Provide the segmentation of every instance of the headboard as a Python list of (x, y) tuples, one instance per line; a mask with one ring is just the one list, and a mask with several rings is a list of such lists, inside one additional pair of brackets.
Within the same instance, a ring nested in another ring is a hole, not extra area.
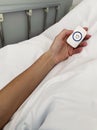
[(49, 27), (61, 19), (69, 10), (72, 4), (72, 0), (0, 0), (0, 47), (2, 47), (9, 44), (13, 44), (18, 42), (26, 40), (39, 34)]

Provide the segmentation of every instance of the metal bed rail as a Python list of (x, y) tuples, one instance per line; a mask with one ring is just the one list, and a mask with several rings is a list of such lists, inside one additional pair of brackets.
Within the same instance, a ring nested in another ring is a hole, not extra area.
[[(58, 4), (49, 5), (46, 7), (44, 6), (40, 8), (41, 7), (37, 7), (35, 8), (34, 6), (34, 9), (25, 10), (21, 10), (26, 12), (25, 13), (27, 17), (27, 38), (29, 39), (31, 35), (31, 17), (33, 17), (33, 10), (42, 9), (43, 9), (44, 13), (44, 17), (43, 28), (43, 32), (46, 28), (46, 24), (48, 15), (49, 9), (53, 7), (54, 9), (55, 7), (55, 18), (54, 23), (58, 22), (57, 21), (58, 11), (60, 6), (59, 2)], [(0, 36), (1, 46), (4, 47), (5, 43), (4, 35), (3, 28), (4, 17), (3, 14), (5, 13), (1, 13), (0, 16)], [(14, 11), (16, 11), (15, 9)], [(19, 9), (18, 11), (20, 11)]]
[[(42, 0), (27, 0), (29, 1), (23, 0), (22, 1), (16, 0), (12, 1), (12, 0), (5, 1), (1, 0), (0, 7), (0, 47), (2, 47), (9, 44), (13, 44), (21, 41), (26, 40), (41, 33), (50, 26), (60, 20), (69, 10), (72, 4), (72, 1), (74, 0), (46, 0), (45, 2)], [(38, 2), (41, 1), (43, 2)], [(40, 14), (39, 12), (40, 10)]]

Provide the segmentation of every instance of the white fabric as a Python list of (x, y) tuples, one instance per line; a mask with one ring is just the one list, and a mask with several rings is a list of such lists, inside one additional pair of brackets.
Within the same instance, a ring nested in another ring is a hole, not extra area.
[(63, 62), (57, 65), (48, 75), (38, 87), (25, 102), (17, 111), (12, 118), (12, 120), (5, 126), (4, 130), (97, 130), (97, 43), (96, 45), (97, 39), (97, 15), (96, 11), (97, 5), (97, 0), (88, 0), (90, 1), (85, 0), (77, 7), (73, 10), (59, 22), (53, 26), (37, 37), (24, 42), (20, 44), (12, 45), (0, 50), (0, 86), (1, 88), (13, 78), (23, 71), (35, 61), (41, 54), (47, 50), (55, 37), (59, 32), (65, 28), (70, 29), (74, 29), (77, 25), (85, 26), (89, 26), (89, 33), (92, 34), (92, 38), (88, 42), (89, 46), (85, 48), (81, 54), (75, 55)]
[(46, 37), (42, 35), (38, 36), (33, 38), (33, 39), (22, 42), (18, 44), (13, 45), (9, 45), (5, 47), (0, 50), (0, 89), (2, 88), (10, 81), (15, 77), (25, 70), (26, 69), (41, 55), (48, 49), (52, 41)]

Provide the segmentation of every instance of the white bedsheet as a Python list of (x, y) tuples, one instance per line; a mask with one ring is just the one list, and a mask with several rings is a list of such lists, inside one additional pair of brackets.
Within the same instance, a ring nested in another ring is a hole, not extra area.
[(57, 65), (48, 75), (38, 87), (25, 102), (17, 111), (12, 118), (12, 120), (5, 126), (4, 130), (97, 130), (97, 42), (97, 15), (96, 11), (97, 7), (97, 0), (85, 0), (77, 7), (73, 10), (67, 15), (59, 22), (53, 26), (37, 37), (31, 39), (22, 43), (14, 45), (8, 46), (0, 50), (0, 89), (16, 76), (23, 71), (35, 61), (41, 54), (47, 50), (55, 37), (59, 32), (65, 28), (70, 29), (74, 29), (77, 25), (88, 26), (89, 28), (89, 33), (92, 34), (92, 38), (88, 42), (89, 45), (85, 48), (81, 54), (75, 55), (63, 62)]

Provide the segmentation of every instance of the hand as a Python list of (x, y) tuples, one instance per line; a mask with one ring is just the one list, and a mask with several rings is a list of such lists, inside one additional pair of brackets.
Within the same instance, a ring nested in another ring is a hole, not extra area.
[[(67, 59), (68, 58), (73, 55), (81, 52), (83, 48), (83, 47), (87, 46), (87, 44), (86, 40), (88, 40), (91, 36), (92, 35), (87, 35), (80, 45), (76, 48), (75, 49), (70, 46), (67, 42), (67, 38), (72, 34), (73, 30), (68, 30), (64, 29), (55, 39), (52, 45), (49, 50), (54, 59), (55, 64), (56, 64), (62, 61)], [(88, 28), (83, 28), (87, 31), (88, 31)]]

